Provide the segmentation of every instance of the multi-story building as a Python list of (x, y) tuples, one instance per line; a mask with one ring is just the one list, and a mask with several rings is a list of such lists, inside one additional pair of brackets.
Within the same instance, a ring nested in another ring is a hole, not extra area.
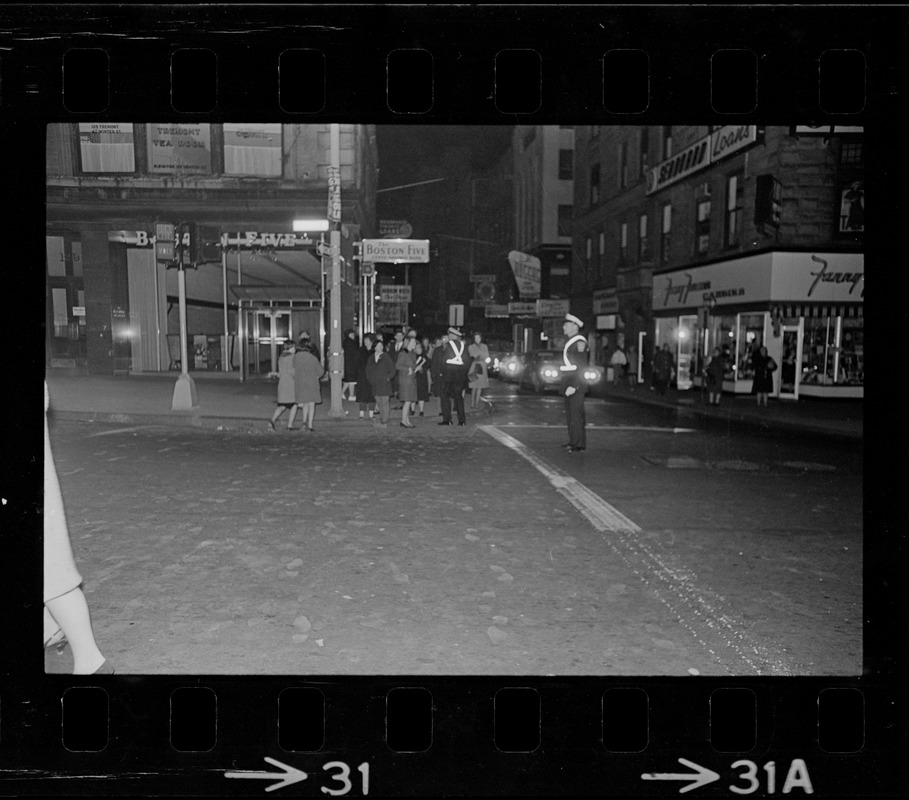
[(692, 126), (579, 126), (576, 132), (576, 169), (573, 237), (572, 310), (595, 320), (593, 325), (608, 350), (620, 345), (638, 359), (644, 379), (653, 349), (669, 343), (676, 360), (678, 387), (699, 386), (704, 362), (717, 346), (729, 357), (724, 389), (739, 394), (752, 390), (751, 353), (763, 344), (781, 368), (775, 374), (775, 396), (863, 397), (863, 264), (864, 206), (863, 139), (860, 127)]
[(539, 260), (539, 281), (522, 280), (515, 301), (535, 304), (535, 311), (516, 318), (516, 344), (525, 350), (540, 347), (560, 336), (564, 314), (568, 311), (571, 288), (572, 220), (575, 197), (575, 126), (561, 125), (517, 125), (511, 139), (514, 162), (514, 241), (515, 251)]
[[(46, 147), (47, 367), (80, 366), (101, 374), (175, 370), (180, 364), (177, 259), (184, 248), (186, 312), (190, 369), (238, 369), (241, 376), (273, 372), (281, 342), (307, 329), (324, 355), (330, 284), (323, 276), (324, 251), (317, 228), (329, 218), (330, 125), (178, 123), (85, 123), (48, 125)], [(353, 242), (374, 234), (377, 161), (374, 126), (340, 125), (341, 258), (341, 325), (353, 328), (357, 311)]]

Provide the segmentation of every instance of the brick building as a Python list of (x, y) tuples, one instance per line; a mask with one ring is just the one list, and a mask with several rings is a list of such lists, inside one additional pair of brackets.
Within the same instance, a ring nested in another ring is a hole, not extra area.
[[(174, 224), (196, 267), (185, 272), (190, 369), (239, 370), (242, 376), (273, 372), (281, 342), (307, 328), (324, 353), (328, 325), (318, 233), (294, 232), (294, 219), (327, 220), (329, 158), (329, 125), (180, 123), (176, 124), (92, 123), (52, 124), (47, 127), (46, 151), (47, 333), (47, 368), (80, 367), (103, 374), (175, 370), (180, 348), (176, 272), (161, 259), (157, 234)], [(341, 323), (345, 328), (354, 326), (357, 310), (353, 242), (375, 234), (376, 146), (374, 126), (340, 125), (341, 253), (343, 261)]]
[(730, 365), (723, 389), (740, 394), (752, 390), (751, 353), (763, 343), (780, 366), (775, 376), (775, 396), (796, 399), (800, 396), (863, 397), (863, 313), (864, 158), (862, 129), (800, 126), (579, 126), (574, 133), (576, 166), (573, 229), (572, 311), (594, 319), (600, 360), (617, 346), (634, 349), (645, 377), (653, 348), (667, 342), (676, 358), (678, 387), (699, 386), (704, 360), (717, 346), (728, 352)]

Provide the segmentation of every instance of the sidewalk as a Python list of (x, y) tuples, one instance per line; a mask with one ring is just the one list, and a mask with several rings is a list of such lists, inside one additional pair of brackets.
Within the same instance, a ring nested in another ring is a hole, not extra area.
[[(178, 373), (154, 373), (124, 376), (108, 376), (50, 370), (46, 376), (50, 394), (50, 415), (55, 418), (138, 425), (162, 425), (251, 430), (265, 430), (275, 407), (276, 383), (258, 378), (241, 383), (236, 373), (192, 373), (199, 405), (193, 410), (174, 411), (171, 407)], [(817, 435), (859, 443), (863, 436), (863, 402), (852, 400), (845, 401), (806, 399), (791, 402), (771, 399), (768, 408), (757, 408), (754, 396), (735, 397), (725, 394), (719, 407), (706, 406), (699, 390), (683, 391), (669, 390), (663, 398), (642, 384), (634, 389), (623, 385), (608, 384), (593, 390), (587, 403), (603, 398), (660, 406), (761, 431), (777, 431)], [(336, 431), (372, 430), (373, 426), (358, 419), (358, 404), (344, 401), (346, 416), (332, 419), (328, 383), (323, 386), (323, 402), (316, 407), (316, 424), (335, 426)], [(438, 422), (438, 400), (434, 398), (426, 405), (425, 421)], [(468, 406), (468, 418), (472, 421), (494, 420), (484, 411), (471, 411)], [(389, 426), (398, 426), (399, 412), (393, 412)], [(278, 424), (286, 425), (286, 412)]]
[(671, 389), (662, 397), (643, 383), (632, 389), (624, 384), (605, 384), (592, 392), (592, 396), (678, 409), (705, 419), (711, 419), (764, 432), (773, 431), (814, 435), (857, 443), (863, 439), (863, 400), (829, 400), (806, 398), (795, 401), (770, 399), (767, 407), (758, 407), (754, 395), (733, 396), (724, 393), (719, 407), (708, 405), (706, 395), (696, 388), (686, 391)]

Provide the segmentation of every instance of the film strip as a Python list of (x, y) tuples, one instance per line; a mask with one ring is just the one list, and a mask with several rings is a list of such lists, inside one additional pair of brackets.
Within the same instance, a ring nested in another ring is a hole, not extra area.
[[(0, 791), (5, 795), (257, 795), (262, 792), (343, 795), (742, 795), (897, 796), (902, 788), (901, 766), (907, 743), (903, 515), (898, 514), (903, 448), (899, 389), (870, 383), (877, 411), (868, 434), (896, 457), (864, 465), (875, 478), (864, 485), (862, 674), (831, 676), (821, 663), (789, 677), (758, 667), (748, 653), (718, 654), (723, 675), (624, 673), (623, 668), (581, 663), (574, 676), (528, 673), (490, 674), (478, 656), (475, 675), (437, 663), (430, 674), (325, 673), (284, 675), (195, 673), (90, 675), (48, 674), (37, 641), (40, 622), (41, 459), (35, 457), (40, 429), (38, 387), (45, 370), (40, 337), (21, 343), (21, 332), (39, 325), (46, 275), (33, 266), (45, 249), (46, 125), (59, 122), (362, 123), (380, 125), (795, 125), (864, 128), (866, 184), (879, 187), (878, 233), (865, 242), (869, 260), (897, 284), (905, 170), (900, 146), (906, 117), (905, 9), (850, 7), (584, 7), (172, 6), (28, 6), (0, 10), (0, 131), (8, 224), (8, 420), (28, 419), (5, 477), (3, 594), (6, 619), (0, 691)], [(877, 337), (881, 375), (900, 360), (904, 312), (895, 293), (877, 293), (868, 324)], [(703, 629), (718, 637), (691, 647), (736, 649), (736, 630), (724, 638), (722, 613)], [(319, 631), (306, 619), (297, 635), (317, 640)], [(494, 645), (507, 621), (486, 631)], [(612, 614), (606, 597), (595, 613)], [(569, 525), (590, 526), (581, 513)]]

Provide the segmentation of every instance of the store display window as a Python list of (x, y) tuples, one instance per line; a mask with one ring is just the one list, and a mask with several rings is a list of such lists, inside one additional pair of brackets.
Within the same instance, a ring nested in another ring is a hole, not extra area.
[(863, 319), (844, 318), (843, 322), (837, 378), (837, 383), (849, 385), (864, 385), (863, 333)]
[(752, 356), (764, 342), (764, 336), (765, 314), (741, 314), (739, 319), (736, 360), (737, 367), (736, 376), (739, 380), (751, 379), (754, 375)]

